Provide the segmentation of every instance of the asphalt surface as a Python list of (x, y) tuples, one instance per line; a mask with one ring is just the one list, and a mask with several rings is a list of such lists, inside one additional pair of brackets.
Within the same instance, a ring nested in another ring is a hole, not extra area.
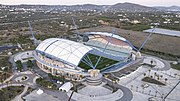
[(0, 46), (0, 52), (4, 51), (5, 50), (18, 48), (18, 46)]
[(123, 96), (119, 99), (116, 101), (131, 101), (133, 97), (133, 95), (130, 89), (128, 89), (128, 88), (118, 84), (113, 83), (110, 81), (106, 79), (102, 79), (109, 84), (109, 85), (114, 86), (114, 87), (122, 90), (123, 94)]

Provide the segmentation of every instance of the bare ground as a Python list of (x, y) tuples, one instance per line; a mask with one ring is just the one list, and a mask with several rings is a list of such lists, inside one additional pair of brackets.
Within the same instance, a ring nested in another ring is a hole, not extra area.
[[(144, 48), (147, 49), (155, 51), (157, 51), (178, 56), (180, 56), (180, 37), (176, 37), (164, 35), (157, 34), (153, 34), (150, 38), (146, 44)], [(147, 37), (149, 34), (150, 33), (146, 33), (137, 31), (126, 30), (118, 28), (115, 28), (107, 26), (98, 26), (98, 27), (82, 29), (79, 30), (81, 34), (83, 32), (94, 31), (111, 32), (112, 32), (114, 28), (116, 30), (116, 34), (118, 34), (123, 37), (129, 40), (134, 46), (138, 47), (142, 46), (141, 45)]]

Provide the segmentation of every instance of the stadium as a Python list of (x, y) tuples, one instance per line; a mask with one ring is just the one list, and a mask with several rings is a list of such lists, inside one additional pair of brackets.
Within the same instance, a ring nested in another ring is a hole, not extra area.
[(50, 38), (43, 41), (37, 46), (33, 54), (34, 57), (36, 61), (38, 67), (47, 73), (50, 73), (57, 76), (63, 76), (67, 78), (67, 79), (82, 80), (84, 77), (89, 76), (88, 70), (93, 69), (98, 69), (102, 73), (112, 72), (120, 69), (131, 62), (135, 60), (136, 60), (136, 49), (129, 41), (122, 37), (118, 35), (112, 33), (102, 32), (85, 32), (87, 33), (83, 33), (83, 35), (82, 40), (77, 42), (65, 39), (59, 38)]

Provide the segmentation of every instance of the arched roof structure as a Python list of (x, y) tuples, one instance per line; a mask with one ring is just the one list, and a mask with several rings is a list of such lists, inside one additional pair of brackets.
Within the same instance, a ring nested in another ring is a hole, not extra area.
[(53, 58), (57, 58), (61, 61), (65, 61), (63, 62), (69, 63), (75, 66), (78, 66), (79, 63), (85, 54), (86, 55), (90, 50), (91, 52), (92, 48), (84, 45), (83, 44), (68, 40), (59, 38), (49, 38), (51, 39), (47, 39), (43, 41), (37, 46), (36, 51), (42, 53), (51, 57), (51, 58), (55, 57)]
[(113, 37), (112, 34), (113, 33), (104, 32), (86, 32), (83, 34), (90, 35), (99, 35), (111, 37), (112, 35), (112, 37), (118, 39), (127, 43), (134, 49), (137, 50), (134, 46), (135, 45), (132, 45), (129, 41), (122, 37), (118, 35), (114, 34), (113, 35)]

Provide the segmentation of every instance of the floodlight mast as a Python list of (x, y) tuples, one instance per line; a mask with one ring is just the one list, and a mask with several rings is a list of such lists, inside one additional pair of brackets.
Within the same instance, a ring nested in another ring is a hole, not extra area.
[(32, 35), (33, 41), (33, 42), (35, 45), (36, 47), (37, 43), (36, 41), (37, 41), (34, 35), (34, 31), (33, 33), (32, 28), (30, 21), (28, 21), (29, 29)]
[(155, 27), (152, 29), (152, 33), (151, 31), (150, 33), (142, 44), (138, 51), (139, 52), (140, 52), (142, 48), (143, 48), (150, 37), (152, 35), (159, 24), (160, 23), (154, 23)]
[[(110, 37), (110, 38), (107, 43), (103, 50), (103, 54), (104, 53), (112, 38), (114, 34), (114, 29), (113, 32), (111, 36)], [(94, 69), (95, 69), (100, 61), (100, 60), (102, 56), (101, 55), (98, 59), (98, 60), (93, 68)]]

